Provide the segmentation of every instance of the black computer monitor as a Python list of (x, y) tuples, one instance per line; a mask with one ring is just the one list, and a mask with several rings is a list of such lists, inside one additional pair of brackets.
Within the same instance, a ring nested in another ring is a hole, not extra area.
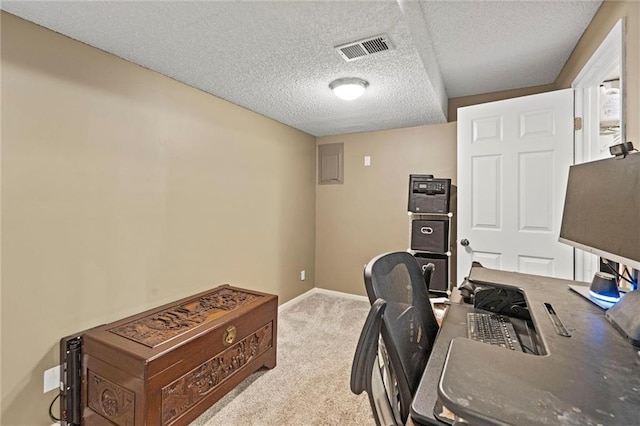
[(560, 241), (615, 262), (640, 270), (640, 154), (632, 153), (624, 158), (617, 157), (570, 166), (563, 216), (560, 233)]
[[(570, 166), (563, 216), (560, 233), (560, 241), (640, 271), (640, 153), (632, 153), (624, 157), (617, 157)], [(640, 290), (636, 289), (627, 293), (614, 305), (607, 310), (606, 317), (632, 344), (640, 347)], [(632, 287), (637, 287), (637, 281)]]

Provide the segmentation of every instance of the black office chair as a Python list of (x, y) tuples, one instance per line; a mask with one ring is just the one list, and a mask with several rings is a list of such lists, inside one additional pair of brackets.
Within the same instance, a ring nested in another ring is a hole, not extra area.
[(383, 299), (388, 303), (383, 316), (381, 333), (385, 349), (388, 355), (389, 373), (392, 378), (387, 388), (397, 423), (406, 423), (410, 410), (411, 402), (416, 391), (427, 362), (439, 328), (429, 300), (428, 287), (420, 265), (409, 252), (393, 252), (380, 255), (371, 260), (365, 268), (364, 277), (366, 290), (371, 303), (378, 299)]
[(350, 386), (353, 393), (360, 395), (363, 391), (367, 392), (372, 411), (377, 425), (384, 426), (394, 424), (394, 417), (392, 408), (385, 389), (383, 374), (381, 370), (378, 356), (382, 316), (387, 305), (384, 300), (378, 299), (372, 304), (360, 336), (356, 349), (352, 366)]

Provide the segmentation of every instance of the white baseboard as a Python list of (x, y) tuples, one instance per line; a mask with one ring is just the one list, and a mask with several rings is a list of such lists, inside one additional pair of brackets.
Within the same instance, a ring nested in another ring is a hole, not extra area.
[(313, 290), (317, 293), (325, 294), (340, 297), (352, 299), (356, 300), (367, 301), (369, 300), (367, 296), (356, 295), (348, 293), (319, 288), (315, 288), (311, 290)]
[(282, 304), (278, 308), (279, 312), (296, 303), (314, 294), (324, 294), (339, 297), (351, 299), (364, 301), (368, 301), (368, 297), (358, 295), (325, 289), (319, 288), (312, 288), (306, 292)]

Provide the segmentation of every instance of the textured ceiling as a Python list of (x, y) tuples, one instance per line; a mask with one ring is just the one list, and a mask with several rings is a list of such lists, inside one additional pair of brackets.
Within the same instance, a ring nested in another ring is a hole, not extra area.
[[(392, 0), (346, 1), (43, 1), (1, 1), (3, 10), (88, 44), (316, 136), (322, 136), (446, 122), (447, 98), (553, 83), (602, 1), (426, 1)], [(348, 62), (340, 57), (333, 46), (379, 34), (388, 34), (395, 49)], [(339, 77), (358, 77), (366, 79), (370, 85), (364, 96), (354, 102), (336, 99), (327, 87), (330, 82)]]

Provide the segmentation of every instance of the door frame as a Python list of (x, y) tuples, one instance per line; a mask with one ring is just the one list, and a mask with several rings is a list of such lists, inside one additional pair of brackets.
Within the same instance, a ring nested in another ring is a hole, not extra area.
[[(574, 144), (574, 165), (600, 158), (598, 153), (594, 151), (599, 135), (599, 85), (611, 75), (618, 67), (620, 71), (621, 113), (621, 139), (626, 141), (626, 118), (625, 61), (625, 36), (626, 31), (625, 18), (620, 18), (573, 81), (571, 86), (574, 90), (574, 115), (582, 119), (582, 128), (575, 131)], [(590, 282), (594, 274), (599, 269), (597, 256), (580, 250), (574, 250), (574, 279), (578, 281), (586, 281)]]

